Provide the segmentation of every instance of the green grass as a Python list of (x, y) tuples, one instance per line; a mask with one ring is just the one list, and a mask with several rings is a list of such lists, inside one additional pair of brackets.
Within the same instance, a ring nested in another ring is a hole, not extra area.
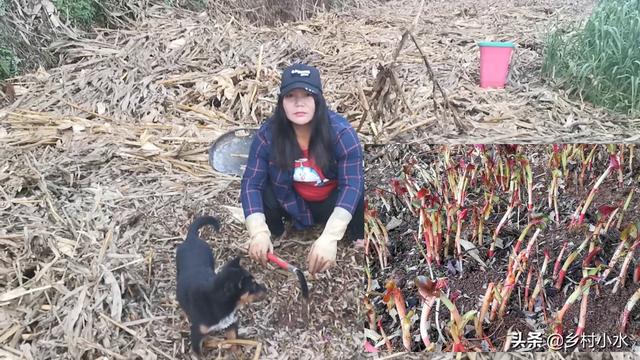
[(547, 39), (542, 70), (543, 74), (557, 81), (558, 85), (566, 89), (571, 93), (597, 105), (621, 112), (631, 114), (640, 113), (640, 0), (601, 0), (583, 27), (577, 26), (566, 29), (557, 29)]
[(70, 21), (75, 26), (84, 27), (88, 27), (98, 21), (101, 14), (101, 8), (96, 4), (94, 0), (51, 0), (61, 15), (63, 19)]
[(10, 50), (4, 47), (0, 47), (0, 81), (10, 77), (17, 75), (18, 71), (18, 60), (15, 54)]

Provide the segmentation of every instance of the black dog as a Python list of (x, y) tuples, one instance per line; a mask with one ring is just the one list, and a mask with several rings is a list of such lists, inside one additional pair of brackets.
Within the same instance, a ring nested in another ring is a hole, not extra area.
[(199, 238), (199, 229), (206, 225), (212, 225), (218, 232), (220, 227), (218, 220), (210, 215), (196, 218), (190, 226), (185, 241), (177, 247), (176, 255), (177, 271), (177, 298), (180, 305), (187, 315), (191, 324), (191, 341), (193, 351), (197, 354), (201, 354), (204, 337), (209, 333), (213, 331), (225, 330), (227, 339), (236, 339), (238, 327), (236, 311), (242, 305), (262, 299), (266, 293), (265, 287), (257, 283), (248, 271), (241, 267), (239, 256), (225, 264), (216, 274), (214, 256), (211, 249), (207, 243)]

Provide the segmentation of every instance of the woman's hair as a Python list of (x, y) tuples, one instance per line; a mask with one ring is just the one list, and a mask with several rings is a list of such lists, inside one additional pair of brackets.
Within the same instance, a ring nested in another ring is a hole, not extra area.
[[(273, 135), (271, 157), (272, 161), (282, 170), (292, 169), (296, 160), (303, 156), (296, 138), (295, 132), (291, 122), (286, 116), (283, 105), (283, 96), (279, 96), (276, 108), (272, 117), (273, 125)], [(334, 160), (333, 136), (327, 108), (326, 102), (322, 95), (318, 95), (312, 94), (315, 104), (315, 112), (311, 122), (312, 126), (309, 147), (309, 156), (313, 158), (316, 164), (325, 174)]]

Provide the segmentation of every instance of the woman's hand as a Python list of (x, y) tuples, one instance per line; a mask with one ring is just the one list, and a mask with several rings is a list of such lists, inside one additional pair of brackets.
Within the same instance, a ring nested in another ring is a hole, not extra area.
[(245, 222), (250, 238), (248, 251), (251, 258), (256, 261), (266, 265), (267, 261), (267, 252), (273, 252), (273, 246), (270, 238), (271, 234), (266, 222), (265, 217), (263, 213), (253, 213), (246, 218)]
[(327, 270), (335, 264), (337, 249), (337, 242), (328, 240), (325, 240), (321, 237), (313, 244), (308, 256), (309, 272), (313, 275), (319, 272), (323, 272)]
[(266, 265), (267, 261), (267, 253), (273, 252), (273, 246), (269, 235), (262, 232), (257, 234), (257, 236), (253, 237), (250, 242), (248, 251), (251, 258), (256, 261)]
[(336, 262), (337, 242), (342, 239), (349, 223), (353, 217), (348, 211), (340, 207), (336, 207), (329, 218), (321, 235), (314, 243), (310, 251), (307, 259), (309, 264), (309, 272), (313, 275), (318, 272), (323, 272), (329, 269)]

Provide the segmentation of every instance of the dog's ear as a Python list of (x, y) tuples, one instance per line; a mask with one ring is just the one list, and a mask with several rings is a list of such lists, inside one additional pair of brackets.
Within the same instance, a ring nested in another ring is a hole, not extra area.
[(229, 294), (233, 294), (242, 289), (242, 283), (241, 279), (232, 279), (232, 280), (225, 283), (224, 288), (225, 293)]

